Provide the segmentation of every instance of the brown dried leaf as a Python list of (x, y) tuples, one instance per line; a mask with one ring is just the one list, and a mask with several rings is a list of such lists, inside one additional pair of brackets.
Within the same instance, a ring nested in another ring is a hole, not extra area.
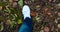
[(35, 17), (37, 13), (32, 11), (31, 10), (31, 14), (30, 15), (34, 17), (34, 15)]
[(45, 32), (49, 32), (49, 27), (45, 27), (44, 30)]
[(51, 12), (46, 13), (49, 15), (51, 15)]
[(58, 12), (58, 16), (60, 16), (60, 12)]
[(14, 2), (12, 1), (14, 0), (9, 0), (10, 3)]
[(13, 2), (13, 7), (17, 7), (17, 2)]

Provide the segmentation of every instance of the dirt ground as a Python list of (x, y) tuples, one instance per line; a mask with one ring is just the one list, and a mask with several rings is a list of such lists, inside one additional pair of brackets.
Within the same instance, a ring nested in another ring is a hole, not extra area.
[[(20, 0), (0, 0), (0, 32), (18, 32), (18, 29), (23, 22), (22, 22), (23, 20), (23, 16), (21, 12), (22, 10), (23, 5), (29, 5), (29, 6), (31, 10), (31, 15), (33, 22), (33, 32), (60, 32), (60, 0), (22, 0), (24, 1)], [(18, 2), (20, 1), (20, 6)]]

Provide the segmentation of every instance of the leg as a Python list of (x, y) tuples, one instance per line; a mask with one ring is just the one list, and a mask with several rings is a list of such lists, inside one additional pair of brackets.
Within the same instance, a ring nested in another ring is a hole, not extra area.
[(24, 20), (20, 28), (19, 27), (19, 32), (32, 32), (32, 20), (30, 16), (30, 10), (29, 6), (25, 5), (22, 10), (22, 13), (24, 17)]
[(22, 25), (19, 30), (19, 32), (32, 32), (32, 22), (31, 18), (29, 18), (27, 17), (22, 24)]

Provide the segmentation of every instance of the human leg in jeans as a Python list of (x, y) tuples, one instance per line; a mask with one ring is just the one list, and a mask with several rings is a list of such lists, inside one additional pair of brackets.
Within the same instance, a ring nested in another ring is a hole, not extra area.
[(20, 27), (18, 32), (32, 32), (32, 20), (30, 14), (30, 10), (29, 6), (25, 5), (24, 6), (22, 10), (22, 13), (24, 17), (24, 20), (21, 26), (22, 27)]

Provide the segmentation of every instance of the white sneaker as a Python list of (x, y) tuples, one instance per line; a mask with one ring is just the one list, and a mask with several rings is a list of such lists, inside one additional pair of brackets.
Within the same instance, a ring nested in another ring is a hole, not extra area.
[(24, 19), (27, 17), (31, 18), (30, 13), (30, 9), (28, 5), (24, 5), (22, 11), (22, 13), (24, 17)]

